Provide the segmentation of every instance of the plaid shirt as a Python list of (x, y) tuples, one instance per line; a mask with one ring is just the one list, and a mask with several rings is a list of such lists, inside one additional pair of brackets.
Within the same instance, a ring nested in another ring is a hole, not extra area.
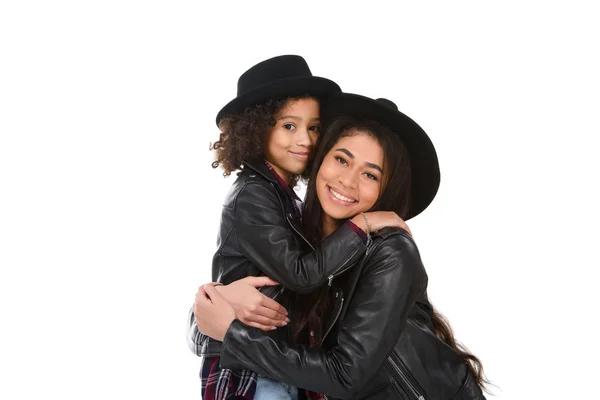
[[(203, 358), (201, 370), (201, 388), (202, 398), (206, 400), (250, 400), (254, 398), (256, 390), (258, 375), (252, 371), (246, 370), (237, 370), (221, 369), (219, 366), (219, 357), (211, 357), (207, 358)], [(326, 397), (322, 394), (304, 390), (304, 393), (307, 400), (326, 400)], [(299, 392), (299, 399), (301, 397)]]
[(203, 358), (201, 370), (201, 384), (202, 398), (206, 400), (242, 400), (253, 399), (256, 390), (257, 376), (254, 372), (247, 370), (237, 370), (221, 369), (219, 366), (220, 357), (212, 357), (208, 358)]

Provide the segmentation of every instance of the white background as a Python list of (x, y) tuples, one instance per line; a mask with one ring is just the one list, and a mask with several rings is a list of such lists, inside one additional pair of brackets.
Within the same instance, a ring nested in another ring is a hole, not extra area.
[(287, 2), (113, 1), (5, 1), (0, 7), (0, 399), (199, 399), (198, 360), (185, 346), (186, 318), (197, 287), (208, 280), (222, 200), (232, 181), (211, 168), (208, 146), (219, 135), (213, 121), (218, 110), (235, 96), (238, 76), (251, 65), (278, 54), (304, 55), (315, 75), (330, 77), (350, 92), (389, 98), (427, 130), (438, 150), (442, 173), (440, 192), (428, 211), (409, 222), (429, 273), (431, 301), (450, 319), (457, 335), (483, 362), (488, 376), (499, 388), (494, 391), (501, 399), (596, 398), (598, 376), (597, 309), (598, 300), (598, 155), (600, 78), (598, 13), (586, 2), (419, 2), (418, 6), (400, 2)]

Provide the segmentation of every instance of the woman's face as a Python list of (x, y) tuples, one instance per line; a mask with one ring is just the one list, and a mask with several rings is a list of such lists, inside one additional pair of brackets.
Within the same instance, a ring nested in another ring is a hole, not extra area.
[(318, 198), (322, 206), (325, 215), (337, 220), (341, 220), (351, 218), (360, 213), (371, 209), (378, 199), (383, 181), (383, 170), (384, 154), (383, 150), (375, 138), (364, 132), (354, 131), (352, 135), (340, 139), (326, 155), (319, 169), (316, 179), (316, 189)]

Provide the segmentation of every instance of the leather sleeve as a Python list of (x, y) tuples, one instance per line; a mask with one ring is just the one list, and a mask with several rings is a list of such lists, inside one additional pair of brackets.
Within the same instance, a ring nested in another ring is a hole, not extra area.
[(288, 384), (322, 393), (337, 398), (352, 398), (374, 375), (383, 364), (396, 343), (406, 323), (408, 312), (420, 294), (425, 290), (427, 278), (414, 242), (407, 235), (399, 234), (386, 239), (374, 249), (365, 263), (363, 271), (345, 317), (339, 324), (333, 347), (316, 349), (305, 346), (293, 346), (267, 337), (260, 330), (246, 326), (238, 320), (233, 321), (224, 338), (221, 356), (221, 367), (248, 369)]
[(307, 245), (299, 234), (295, 232), (283, 213), (281, 201), (272, 189), (256, 182), (250, 182), (243, 187), (237, 197), (234, 207), (234, 222), (236, 231), (238, 248), (242, 255), (259, 268), (267, 275), (287, 288), (299, 293), (310, 293), (320, 286), (331, 276), (339, 273), (360, 259), (366, 250), (364, 242), (348, 224), (343, 225), (326, 239), (321, 245), (311, 252), (306, 252)]

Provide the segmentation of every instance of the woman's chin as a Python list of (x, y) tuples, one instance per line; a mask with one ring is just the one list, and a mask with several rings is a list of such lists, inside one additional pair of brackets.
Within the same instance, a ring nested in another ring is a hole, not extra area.
[(357, 214), (356, 213), (345, 210), (339, 208), (341, 207), (329, 206), (330, 207), (323, 206), (323, 210), (326, 215), (335, 220), (345, 220), (353, 217)]

